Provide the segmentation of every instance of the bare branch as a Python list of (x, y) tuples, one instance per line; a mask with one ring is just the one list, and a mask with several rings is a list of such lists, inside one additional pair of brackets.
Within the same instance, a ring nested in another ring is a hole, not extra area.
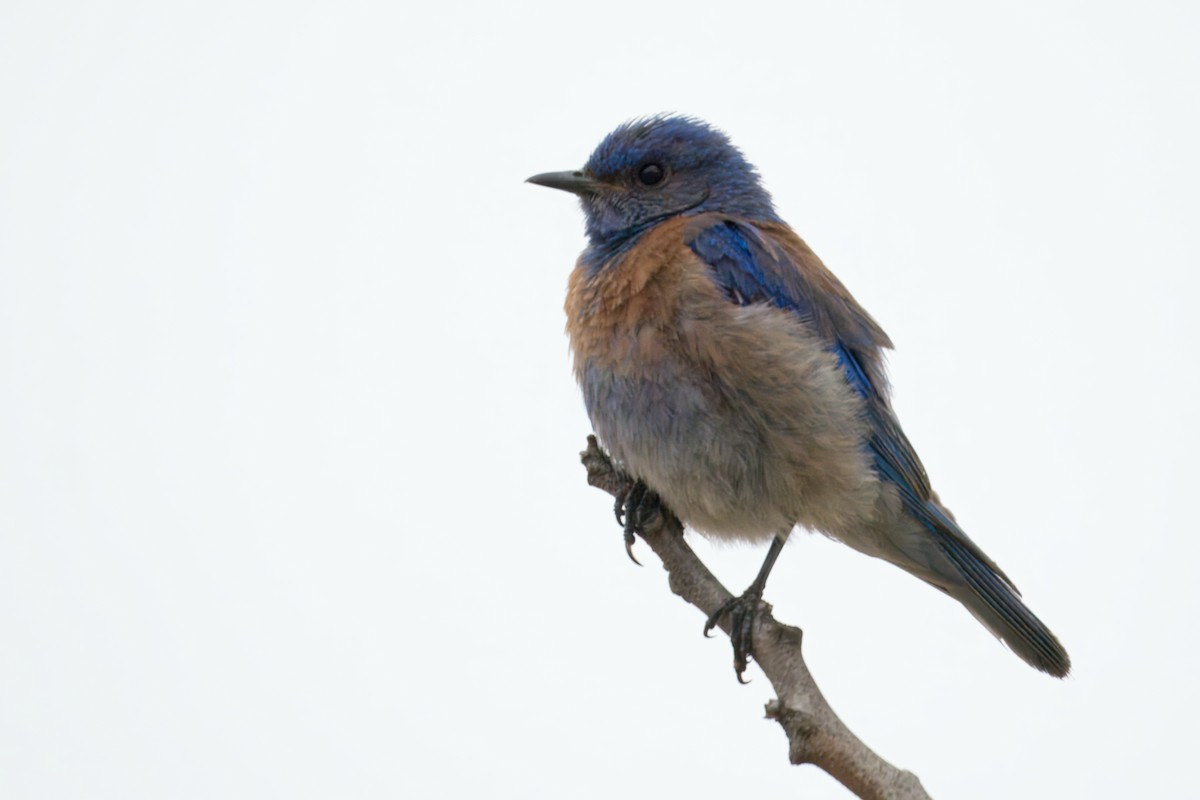
[[(917, 800), (928, 797), (917, 777), (888, 763), (863, 744), (834, 713), (819, 690), (801, 655), (802, 630), (775, 621), (768, 606), (756, 616), (753, 633), (753, 657), (772, 684), (778, 698), (766, 704), (766, 716), (779, 722), (789, 739), (789, 758), (792, 764), (810, 763), (820, 767), (861, 798), (872, 800)], [(731, 596), (685, 542), (681, 522), (664, 508), (664, 515), (641, 534), (648, 545), (660, 558), (669, 575), (670, 589), (708, 616)], [(634, 482), (615, 467), (594, 436), (589, 436), (587, 449), (580, 456), (588, 471), (588, 483), (618, 496)], [(728, 621), (721, 620), (720, 627), (728, 634)]]

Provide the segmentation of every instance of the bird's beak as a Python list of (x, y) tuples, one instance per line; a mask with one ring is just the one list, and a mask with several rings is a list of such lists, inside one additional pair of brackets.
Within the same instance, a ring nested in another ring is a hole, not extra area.
[(598, 193), (600, 186), (598, 182), (587, 176), (582, 171), (565, 171), (538, 174), (528, 178), (526, 182), (538, 185), (570, 192), (580, 196), (588, 196)]

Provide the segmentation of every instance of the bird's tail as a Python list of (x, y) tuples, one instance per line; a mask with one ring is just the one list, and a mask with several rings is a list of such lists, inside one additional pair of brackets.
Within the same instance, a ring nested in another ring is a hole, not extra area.
[(920, 516), (904, 514), (902, 523), (889, 525), (882, 551), (873, 553), (920, 577), (962, 603), (982, 624), (1032, 667), (1057, 677), (1065, 677), (1070, 671), (1070, 657), (1057, 638), (1022, 601), (1018, 590), (993, 561), (960, 529), (946, 510), (935, 501), (927, 501), (920, 510)]
[(1044, 623), (1023, 603), (1017, 590), (976, 547), (967, 545), (958, 537), (935, 529), (934, 535), (938, 548), (963, 578), (963, 583), (940, 586), (961, 603), (996, 636), (1031, 666), (1056, 677), (1065, 677), (1070, 671), (1070, 659), (1064, 647)]

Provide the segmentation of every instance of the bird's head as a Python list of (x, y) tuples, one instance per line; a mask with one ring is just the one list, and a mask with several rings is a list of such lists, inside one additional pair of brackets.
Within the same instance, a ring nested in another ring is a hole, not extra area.
[(586, 216), (586, 229), (594, 246), (634, 234), (660, 221), (679, 214), (718, 211), (761, 221), (777, 221), (769, 195), (761, 186), (758, 174), (725, 134), (696, 119), (679, 116), (656, 116), (627, 122), (610, 133), (593, 152), (582, 170), (540, 174), (527, 179), (531, 183), (569, 191), (579, 196)]

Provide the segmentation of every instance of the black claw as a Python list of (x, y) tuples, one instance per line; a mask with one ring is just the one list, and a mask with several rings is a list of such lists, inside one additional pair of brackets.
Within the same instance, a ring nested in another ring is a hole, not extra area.
[(640, 561), (637, 560), (633, 553), (632, 548), (636, 540), (634, 535), (628, 532), (625, 536), (625, 545), (627, 554), (631, 561), (639, 566), (643, 566)]
[(626, 501), (629, 496), (632, 487), (628, 487), (616, 495), (614, 506), (614, 514), (618, 525), (625, 526), (625, 505)]
[(625, 489), (617, 496), (614, 508), (614, 515), (623, 529), (627, 554), (635, 564), (642, 565), (631, 552), (636, 539), (636, 534), (644, 531), (646, 527), (660, 512), (658, 496), (641, 481), (636, 481)]
[(711, 638), (710, 633), (718, 624), (720, 619), (729, 609), (734, 601), (734, 598), (724, 603), (708, 617), (704, 628), (703, 633), (706, 638)]
[(737, 678), (740, 683), (748, 683), (743, 677), (751, 652), (753, 626), (754, 620), (760, 610), (761, 592), (753, 587), (739, 597), (732, 598), (724, 603), (708, 617), (704, 629), (706, 638), (728, 612), (730, 620), (730, 637), (734, 652), (734, 665)]

